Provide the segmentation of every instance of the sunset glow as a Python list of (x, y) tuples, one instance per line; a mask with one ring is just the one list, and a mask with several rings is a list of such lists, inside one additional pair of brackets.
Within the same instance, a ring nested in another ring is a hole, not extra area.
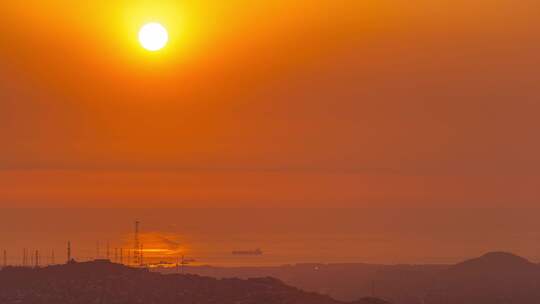
[[(211, 209), (293, 209), (330, 208), (412, 210), (406, 220), (372, 228), (346, 226), (329, 233), (359, 235), (367, 228), (366, 239), (384, 239), (384, 246), (355, 240), (341, 250), (347, 257), (374, 257), (377, 262), (394, 261), (391, 251), (404, 254), (403, 262), (425, 261), (424, 256), (480, 255), (485, 248), (474, 243), (442, 249), (428, 229), (416, 231), (411, 223), (435, 224), (424, 219), (444, 208), (536, 208), (540, 199), (540, 143), (537, 139), (540, 107), (537, 84), (539, 23), (535, 9), (539, 0), (501, 1), (380, 0), (218, 1), (138, 0), (90, 1), (80, 5), (71, 0), (3, 0), (0, 9), (0, 207), (21, 208)], [(231, 214), (229, 223), (220, 217), (221, 211), (196, 214), (189, 225), (181, 212), (157, 211), (151, 222), (146, 212), (132, 212), (129, 217), (105, 212), (87, 220), (73, 220), (70, 236), (81, 256), (94, 256), (95, 240), (117, 239), (116, 247), (131, 248), (132, 237), (120, 240), (119, 235), (131, 232), (130, 223), (135, 217), (146, 223), (145, 231), (159, 234), (143, 241), (149, 258), (183, 254), (212, 257), (214, 263), (256, 263), (229, 256), (232, 250), (262, 249), (285, 257), (275, 263), (306, 261), (321, 256), (320, 239), (305, 240), (324, 220), (310, 226), (303, 222), (314, 218), (293, 213), (287, 221), (289, 230), (304, 229), (297, 235), (275, 230), (280, 227), (271, 220), (245, 223), (250, 216)], [(65, 236), (39, 235), (44, 244), (21, 244), (40, 231), (38, 226), (33, 234), (22, 230), (7, 234), (15, 245), (6, 249), (19, 253), (22, 246), (64, 252)], [(530, 256), (538, 252), (535, 246), (500, 237), (484, 247), (518, 249)], [(5, 232), (34, 223), (25, 214), (9, 217), (0, 209), (0, 222)], [(79, 236), (79, 231), (94, 231), (94, 224), (110, 216), (107, 228), (94, 235)], [(444, 238), (446, 244), (467, 233), (456, 228)], [(339, 225), (352, 212), (334, 214), (329, 221)], [(219, 232), (234, 225), (235, 242)], [(508, 225), (522, 225), (517, 217), (508, 219)], [(298, 248), (294, 255), (283, 248)], [(257, 219), (265, 216), (254, 211)]]
[(538, 0), (223, 0), (0, 0), (0, 40), (0, 304), (186, 303), (345, 304), (445, 304), (540, 303), (539, 210), (540, 194), (540, 93), (537, 74), (540, 69)]
[(160, 50), (165, 47), (169, 39), (169, 36), (167, 30), (161, 24), (157, 23), (148, 23), (141, 28), (139, 32), (139, 40), (142, 46), (147, 50), (152, 51), (156, 51)]

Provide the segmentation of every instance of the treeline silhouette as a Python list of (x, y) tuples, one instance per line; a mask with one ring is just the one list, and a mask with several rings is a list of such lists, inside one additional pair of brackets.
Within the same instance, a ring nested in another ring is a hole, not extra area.
[[(128, 267), (106, 261), (94, 261), (96, 262), (74, 263), (33, 269), (17, 267), (8, 267), (0, 271), (0, 303), (5, 304), (158, 304), (300, 304), (340, 304), (344, 303), (323, 295), (305, 292), (287, 285), (274, 278), (240, 279), (218, 279), (193, 275), (170, 274), (166, 275)], [(385, 304), (382, 300), (366, 298), (352, 303), (357, 304)]]
[[(339, 300), (350, 301), (370, 294), (397, 304), (540, 304), (540, 266), (516, 255), (502, 252), (492, 252), (477, 258), (453, 265), (385, 265), (350, 263), (352, 264), (301, 264), (276, 267), (251, 267), (223, 268), (207, 266), (185, 268), (185, 272), (220, 278), (227, 277), (248, 278), (252, 277), (269, 276), (277, 278), (290, 285), (305, 290), (329, 295)], [(161, 271), (173, 271), (164, 269)]]

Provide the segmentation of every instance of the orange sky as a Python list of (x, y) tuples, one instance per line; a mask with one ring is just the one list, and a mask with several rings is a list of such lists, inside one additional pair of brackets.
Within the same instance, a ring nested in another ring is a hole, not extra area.
[[(113, 1), (96, 1), (83, 5), (69, 0), (45, 1), (2, 1), (0, 8), (4, 16), (0, 22), (0, 206), (171, 207), (326, 207), (330, 206), (373, 207), (535, 206), (539, 198), (540, 167), (538, 70), (540, 65), (536, 1), (485, 0), (463, 1), (422, 0), (314, 1)], [(136, 29), (146, 21), (161, 21), (169, 28), (172, 43), (160, 54), (149, 54), (136, 45)]]

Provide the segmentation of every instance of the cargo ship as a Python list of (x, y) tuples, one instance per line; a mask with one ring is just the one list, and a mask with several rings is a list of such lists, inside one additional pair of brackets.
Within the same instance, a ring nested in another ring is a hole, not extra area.
[(235, 255), (243, 255), (258, 256), (263, 255), (263, 251), (262, 250), (258, 248), (259, 249), (251, 250), (238, 250), (232, 251), (232, 254)]

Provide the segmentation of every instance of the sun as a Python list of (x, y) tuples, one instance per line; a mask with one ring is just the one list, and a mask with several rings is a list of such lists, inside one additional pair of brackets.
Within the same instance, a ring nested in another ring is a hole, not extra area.
[(148, 23), (140, 28), (138, 38), (139, 36), (139, 41), (143, 48), (149, 51), (158, 51), (162, 49), (167, 45), (169, 38), (168, 32), (164, 26), (158, 23)]

